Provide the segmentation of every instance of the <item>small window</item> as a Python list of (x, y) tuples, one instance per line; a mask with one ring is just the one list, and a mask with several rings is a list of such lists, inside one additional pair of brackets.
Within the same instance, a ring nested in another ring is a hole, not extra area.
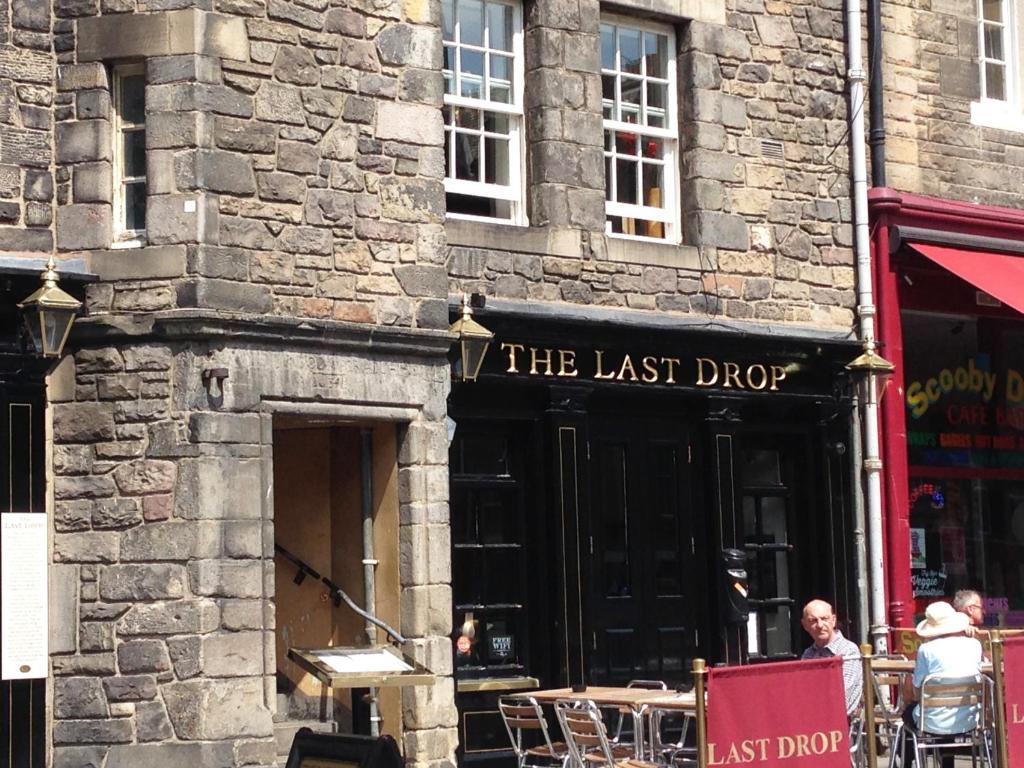
[(443, 114), (445, 126), (446, 197), (448, 214), (453, 217), (495, 219), (524, 224), (522, 127), (523, 121), (523, 62), (520, 5), (496, 0), (443, 0), (444, 79), (445, 87)]
[(675, 242), (679, 241), (677, 107), (674, 36), (671, 29), (605, 19), (601, 26), (602, 88), (606, 182), (606, 230), (607, 234)]
[(980, 99), (971, 105), (972, 122), (978, 125), (1024, 132), (1024, 80), (1021, 76), (1021, 42), (1024, 38), (1024, 17), (1015, 6), (1014, 0), (977, 0), (978, 24)]
[(146, 192), (145, 72), (142, 64), (116, 66), (113, 71), (113, 137), (114, 211), (114, 245), (139, 245), (145, 236)]

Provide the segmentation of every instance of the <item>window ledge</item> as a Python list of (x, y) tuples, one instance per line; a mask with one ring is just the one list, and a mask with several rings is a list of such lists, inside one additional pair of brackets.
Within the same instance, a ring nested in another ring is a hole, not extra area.
[(603, 249), (594, 248), (599, 253), (598, 258), (605, 261), (627, 263), (649, 266), (659, 266), (704, 271), (717, 269), (717, 250), (713, 247), (700, 248), (696, 246), (654, 242), (637, 239), (594, 235), (595, 247), (602, 239), (604, 243)]
[(666, 17), (691, 20), (722, 25), (726, 24), (726, 12), (724, 0), (612, 0), (611, 4), (632, 11), (640, 11)]
[(182, 245), (161, 245), (135, 248), (114, 248), (106, 250), (96, 250), (84, 253), (92, 270), (102, 281), (129, 280), (167, 279), (180, 277), (186, 275), (186, 247)]
[(549, 255), (573, 258), (580, 258), (582, 253), (581, 235), (578, 230), (525, 227), (502, 223), (493, 223), (470, 220), (450, 219), (445, 222), (448, 245)]
[(992, 101), (971, 102), (971, 123), (977, 126), (1022, 133), (1024, 133), (1024, 114), (1005, 103)]

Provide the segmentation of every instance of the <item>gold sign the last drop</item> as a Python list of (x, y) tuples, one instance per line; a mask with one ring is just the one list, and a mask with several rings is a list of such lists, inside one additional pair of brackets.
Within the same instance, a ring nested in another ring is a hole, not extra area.
[[(743, 364), (732, 361), (701, 357), (692, 358), (692, 366), (683, 366), (684, 358), (658, 355), (635, 355), (628, 353), (613, 353), (606, 350), (596, 349), (580, 353), (574, 349), (535, 347), (519, 343), (504, 342), (499, 346), (505, 358), (506, 374), (563, 378), (589, 378), (595, 380), (667, 385), (690, 384), (696, 387), (759, 391), (778, 391), (787, 374), (786, 365), (755, 363)], [(581, 354), (589, 357), (586, 373), (582, 373), (584, 359)], [(684, 369), (691, 380), (681, 381)]]

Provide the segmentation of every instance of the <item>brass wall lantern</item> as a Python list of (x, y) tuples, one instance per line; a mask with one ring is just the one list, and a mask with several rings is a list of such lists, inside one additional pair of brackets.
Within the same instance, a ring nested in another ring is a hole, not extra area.
[(887, 384), (894, 372), (895, 366), (892, 362), (879, 355), (875, 350), (874, 345), (869, 343), (861, 354), (845, 366), (852, 374), (862, 374), (875, 398), (875, 402), (880, 402), (885, 392)]
[(456, 363), (456, 374), (461, 374), (461, 380), (465, 382), (476, 381), (489, 345), (494, 336), (492, 332), (474, 320), (470, 297), (464, 294), (462, 301), (462, 316), (450, 326), (449, 331), (457, 336), (460, 347), (460, 356)]
[(23, 301), (17, 305), (22, 312), (24, 322), (36, 354), (45, 357), (60, 357), (76, 315), (83, 304), (57, 286), (58, 277), (52, 255), (41, 275), (42, 286)]

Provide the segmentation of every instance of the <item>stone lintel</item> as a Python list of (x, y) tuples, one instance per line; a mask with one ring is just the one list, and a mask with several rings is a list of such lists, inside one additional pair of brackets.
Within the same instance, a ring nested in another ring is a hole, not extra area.
[(692, 20), (723, 25), (726, 23), (726, 10), (724, 0), (615, 0), (614, 5), (633, 12), (638, 11), (647, 14), (652, 14), (663, 17)]
[(580, 259), (582, 253), (580, 232), (576, 230), (518, 226), (465, 220), (450, 219), (445, 222), (448, 245), (548, 255)]
[(130, 280), (165, 279), (180, 277), (186, 273), (186, 249), (184, 245), (170, 245), (122, 249), (96, 250), (87, 254), (91, 268), (103, 281)]
[(77, 23), (77, 55), (80, 62), (110, 60), (122, 58), (148, 58), (158, 56), (195, 54), (243, 61), (248, 59), (249, 45), (244, 20), (197, 9), (184, 9), (149, 13), (113, 14), (79, 19)]
[[(713, 271), (717, 266), (717, 250), (713, 247), (699, 247), (688, 245), (651, 242), (604, 236), (605, 245), (604, 257), (607, 261), (652, 266), (687, 269), (698, 271)], [(595, 235), (595, 239), (603, 236)]]

